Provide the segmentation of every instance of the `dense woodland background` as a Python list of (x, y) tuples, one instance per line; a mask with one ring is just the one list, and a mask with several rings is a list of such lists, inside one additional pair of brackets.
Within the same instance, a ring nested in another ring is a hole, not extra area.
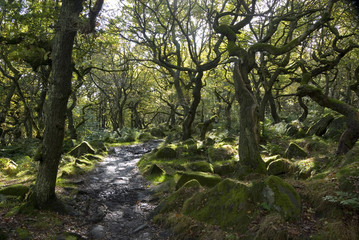
[[(68, 168), (75, 160), (66, 160), (67, 152), (85, 140), (105, 156), (108, 147), (127, 142), (142, 142), (157, 138), (166, 139), (158, 150), (143, 158), (139, 164), (140, 171), (156, 184), (165, 182), (179, 184), (181, 177), (191, 175), (187, 180), (197, 179), (201, 187), (189, 185), (192, 194), (212, 196), (214, 189), (202, 189), (206, 184), (194, 172), (205, 172), (220, 175), (232, 189), (240, 189), (238, 180), (267, 189), (279, 185), (287, 187), (302, 199), (302, 208), (289, 210), (287, 205), (256, 196), (263, 211), (251, 217), (257, 221), (250, 234), (241, 228), (229, 227), (237, 221), (223, 223), (223, 219), (208, 222), (221, 228), (218, 239), (248, 239), (315, 239), (358, 239), (359, 180), (358, 149), (355, 145), (359, 137), (359, 72), (358, 31), (359, 17), (355, 2), (335, 0), (322, 1), (282, 0), (145, 0), (112, 1), (64, 0), (18, 1), (0, 0), (0, 148), (1, 186), (6, 187), (13, 183), (34, 184), (24, 203), (44, 210), (61, 204), (56, 188), (66, 184), (65, 180), (83, 172)], [(188, 220), (180, 220), (175, 224), (171, 216), (173, 211), (200, 222), (206, 222), (206, 213), (195, 214), (195, 207), (185, 203), (183, 209), (159, 210), (157, 221), (169, 227)], [(301, 227), (309, 225), (310, 231), (302, 234), (291, 221), (299, 221)], [(274, 222), (283, 230), (284, 236), (267, 226)], [(206, 235), (197, 229), (190, 232), (199, 239)], [(309, 224), (302, 219), (309, 215), (317, 220)], [(10, 208), (4, 199), (1, 206), (6, 213)], [(271, 211), (280, 213), (281, 217), (271, 215)], [(205, 200), (191, 200), (203, 204)], [(171, 194), (168, 189), (160, 194)], [(206, 230), (213, 228), (199, 225)], [(241, 197), (234, 202), (244, 201)]]

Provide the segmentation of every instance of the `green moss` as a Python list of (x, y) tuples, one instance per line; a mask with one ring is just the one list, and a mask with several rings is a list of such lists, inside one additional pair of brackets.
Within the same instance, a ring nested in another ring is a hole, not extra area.
[(4, 188), (0, 190), (0, 194), (5, 195), (17, 196), (22, 198), (24, 199), (26, 195), (29, 191), (30, 190), (29, 187), (19, 184), (15, 184), (17, 185), (12, 185)]
[(349, 164), (340, 169), (337, 175), (339, 182), (340, 188), (344, 191), (352, 192), (355, 193), (359, 193), (359, 162), (355, 162), (350, 164)]
[(292, 186), (285, 182), (281, 178), (274, 176), (269, 176), (264, 182), (266, 186), (263, 191), (263, 193), (266, 203), (273, 209), (279, 212), (284, 218), (288, 219), (292, 218), (296, 218), (300, 215), (301, 207), (300, 199), (299, 195)]
[(197, 180), (193, 179), (184, 184), (183, 186), (176, 191), (170, 195), (162, 202), (160, 204), (157, 211), (160, 213), (168, 212), (173, 211), (179, 212), (181, 210), (182, 206), (185, 201), (186, 200), (191, 197), (196, 193), (204, 189), (202, 187), (200, 184)]
[(156, 157), (162, 159), (169, 159), (176, 158), (177, 154), (175, 148), (173, 146), (167, 145), (169, 146), (166, 146), (159, 148), (157, 152), (156, 153)]
[(222, 180), (220, 176), (213, 174), (202, 172), (183, 172), (180, 177), (175, 188), (178, 189), (184, 185), (187, 182), (193, 179), (195, 179), (203, 186), (213, 187), (214, 186)]
[(248, 201), (248, 187), (242, 183), (229, 179), (225, 179), (214, 187), (206, 191), (202, 192), (196, 194), (185, 202), (182, 211), (186, 215), (203, 222), (217, 225), (224, 229), (229, 229), (241, 232), (245, 232), (249, 223), (251, 218), (248, 214), (253, 211), (253, 206)]
[(18, 227), (18, 229), (17, 227), (15, 231), (16, 233), (18, 238), (21, 239), (30, 239), (30, 235), (31, 236), (28, 230)]
[(273, 161), (269, 164), (267, 168), (268, 174), (272, 175), (276, 175), (285, 174), (289, 172), (291, 167), (291, 162), (285, 159), (280, 159)]
[(214, 172), (213, 167), (213, 165), (205, 161), (199, 161), (195, 162), (189, 163), (185, 165), (188, 169), (192, 171), (207, 172), (212, 173)]
[(288, 159), (297, 157), (299, 158), (303, 158), (307, 157), (308, 154), (300, 147), (296, 144), (291, 142), (285, 153), (285, 157), (290, 158)]
[(237, 168), (238, 161), (234, 160), (231, 160), (227, 161), (215, 162), (213, 163), (214, 173), (218, 174), (222, 176), (227, 176), (232, 175), (236, 172)]
[(208, 155), (211, 161), (219, 161), (228, 160), (234, 157), (237, 152), (236, 151), (234, 147), (230, 145), (216, 145), (214, 146), (209, 148), (208, 151)]

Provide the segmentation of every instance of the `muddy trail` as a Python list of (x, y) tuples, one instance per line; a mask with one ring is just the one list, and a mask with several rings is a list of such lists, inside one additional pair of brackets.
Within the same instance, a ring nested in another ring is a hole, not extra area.
[(159, 141), (151, 141), (146, 143), (128, 146), (116, 147), (109, 150), (109, 154), (93, 171), (77, 182), (78, 186), (78, 193), (73, 201), (72, 205), (79, 218), (83, 221), (82, 225), (87, 228), (87, 234), (89, 239), (106, 239), (131, 240), (170, 239), (171, 237), (168, 231), (159, 229), (158, 227), (151, 224), (147, 217), (150, 212), (154, 209), (157, 203), (152, 197), (152, 192), (148, 187), (148, 182), (141, 176), (136, 165), (142, 155), (149, 152), (159, 144)]

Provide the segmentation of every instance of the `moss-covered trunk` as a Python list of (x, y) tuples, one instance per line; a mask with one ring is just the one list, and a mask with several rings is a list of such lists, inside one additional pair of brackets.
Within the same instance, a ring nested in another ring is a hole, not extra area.
[(249, 66), (245, 61), (236, 60), (233, 76), (236, 94), (236, 97), (240, 105), (240, 121), (239, 154), (240, 159), (239, 163), (239, 172), (249, 172), (265, 173), (265, 165), (261, 157), (259, 149), (259, 118), (258, 105), (251, 89), (250, 83), (248, 78)]
[(40, 161), (38, 173), (35, 186), (35, 197), (36, 205), (40, 208), (47, 207), (50, 202), (56, 199), (55, 189), (58, 166), (60, 160), (64, 135), (64, 129), (68, 99), (71, 92), (72, 64), (72, 51), (75, 36), (77, 32), (78, 16), (82, 9), (82, 0), (63, 0), (58, 22), (56, 26), (56, 34), (53, 42), (52, 63), (52, 67), (53, 71), (50, 86), (46, 112), (45, 132), (44, 132), (42, 161)]

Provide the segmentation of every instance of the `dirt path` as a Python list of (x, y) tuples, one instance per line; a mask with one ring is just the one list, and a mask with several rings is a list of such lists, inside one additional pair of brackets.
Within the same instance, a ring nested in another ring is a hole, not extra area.
[(109, 150), (110, 154), (100, 163), (96, 169), (79, 182), (79, 191), (74, 201), (73, 206), (83, 220), (85, 226), (88, 226), (88, 237), (91, 239), (131, 240), (136, 239), (140, 240), (155, 239), (171, 239), (167, 231), (161, 230), (152, 225), (146, 218), (149, 212), (154, 208), (156, 204), (152, 199), (151, 190), (148, 189), (148, 183), (140, 174), (135, 164), (140, 160), (140, 158), (143, 154), (149, 152), (158, 145), (159, 141), (152, 141), (150, 142), (136, 145), (117, 147)]

